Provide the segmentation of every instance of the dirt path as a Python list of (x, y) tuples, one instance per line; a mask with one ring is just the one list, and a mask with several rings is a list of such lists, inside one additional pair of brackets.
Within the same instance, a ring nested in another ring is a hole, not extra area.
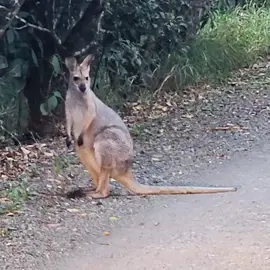
[[(162, 185), (166, 184), (229, 185), (236, 181), (225, 177), (220, 180), (211, 177), (206, 173), (231, 163), (235, 156), (248, 151), (262, 139), (269, 137), (269, 97), (267, 71), (264, 63), (249, 71), (243, 70), (224, 87), (214, 88), (203, 86), (198, 93), (199, 100), (192, 102), (192, 96), (184, 96), (174, 112), (169, 116), (149, 121), (139, 128), (139, 137), (135, 140), (136, 150), (136, 160), (134, 167), (138, 181), (150, 184)], [(127, 192), (113, 181), (112, 186), (113, 194), (121, 194), (126, 196), (114, 196), (108, 199), (100, 201), (89, 201), (85, 199), (75, 200), (69, 200), (63, 197), (49, 195), (40, 195), (40, 191), (51, 194), (62, 185), (78, 184), (83, 185), (88, 184), (88, 177), (75, 157), (73, 153), (66, 153), (64, 140), (54, 142), (56, 154), (50, 157), (53, 146), (50, 142), (44, 147), (47, 160), (39, 158), (37, 163), (33, 162), (28, 179), (30, 186), (37, 194), (30, 199), (20, 211), (11, 216), (4, 215), (0, 216), (1, 239), (0, 244), (0, 269), (21, 269), (39, 269), (45, 264), (53, 264), (81, 249), (86, 250), (86, 244), (99, 246), (98, 250), (105, 249), (108, 241), (113, 241), (118, 238), (114, 233), (126, 222), (131, 222), (136, 215), (141, 213), (148, 216), (149, 210), (160, 205), (170, 205), (176, 203), (177, 210), (185, 205), (183, 210), (192, 221), (192, 212), (190, 208), (185, 208), (190, 202), (195, 203), (198, 207), (194, 214), (201, 213), (204, 202), (206, 209), (221, 196), (225, 203), (233, 199), (237, 202), (237, 196), (244, 196), (241, 192), (237, 195), (217, 195), (204, 197), (137, 197), (127, 196)], [(169, 206), (164, 215), (169, 216), (163, 226), (158, 217), (159, 211), (153, 213), (153, 220), (156, 213), (161, 226), (155, 226), (153, 230), (158, 230), (165, 237), (171, 214), (176, 209)], [(138, 218), (134, 220), (136, 229), (134, 235), (139, 234)], [(195, 232), (201, 226), (198, 220), (194, 225)], [(121, 236), (132, 235), (132, 231), (120, 233)], [(94, 252), (91, 248), (92, 252), (87, 254), (94, 262)], [(151, 245), (152, 240), (150, 236), (145, 244)], [(174, 221), (181, 227), (189, 224), (177, 223), (177, 217)], [(218, 208), (211, 208), (214, 214), (218, 212)], [(104, 236), (104, 232), (112, 233), (112, 236)], [(206, 222), (209, 213), (202, 219)], [(218, 224), (219, 219), (215, 218), (214, 223)], [(68, 182), (62, 175), (68, 176)], [(167, 237), (173, 238), (173, 234)], [(177, 215), (181, 214), (180, 210)]]
[(55, 265), (46, 266), (46, 269), (70, 270), (74, 269), (87, 270), (93, 269), (98, 270), (121, 270), (128, 269), (132, 270), (191, 269), (199, 270), (226, 269), (234, 270), (243, 269), (257, 270), (270, 268), (270, 198), (269, 194), (270, 184), (270, 148), (268, 143), (265, 147), (261, 146), (247, 155), (239, 155), (228, 163), (217, 170), (210, 170), (204, 175), (199, 176), (198, 183), (202, 177), (218, 184), (226, 182), (233, 183), (239, 187), (238, 192), (219, 195), (203, 195), (163, 198), (155, 202), (153, 208), (144, 210), (130, 220), (124, 219), (119, 227), (112, 230), (112, 235), (108, 239), (101, 238), (97, 239), (104, 245), (97, 244), (83, 245), (79, 251), (74, 251), (72, 258)]

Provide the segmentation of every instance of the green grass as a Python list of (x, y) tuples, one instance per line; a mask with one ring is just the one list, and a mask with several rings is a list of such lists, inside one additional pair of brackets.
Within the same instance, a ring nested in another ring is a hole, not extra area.
[(250, 4), (246, 9), (240, 8), (225, 13), (217, 12), (214, 15), (214, 27), (210, 28), (210, 23), (199, 33), (196, 41), (192, 44), (187, 52), (184, 56), (176, 53), (170, 55), (166, 64), (163, 68), (163, 73), (170, 74), (170, 78), (167, 82), (167, 88), (174, 89), (182, 89), (184, 86), (196, 83), (202, 80), (215, 81), (219, 81), (228, 77), (233, 70), (249, 66), (253, 64), (259, 59), (266, 56), (269, 51), (270, 39), (270, 8), (256, 8)]
[(70, 165), (76, 163), (76, 157), (74, 156), (59, 155), (54, 158), (53, 163), (54, 169), (56, 173), (60, 173), (64, 171), (65, 169), (69, 168)]
[(138, 138), (140, 138), (145, 134), (146, 124), (142, 123), (140, 124), (134, 124), (131, 128), (131, 133)]
[(30, 195), (29, 190), (29, 186), (27, 178), (21, 178), (23, 179), (18, 179), (19, 181), (15, 183), (10, 185), (8, 189), (1, 191), (0, 192), (0, 199), (6, 199), (6, 201), (1, 201), (0, 204), (0, 215), (1, 215), (21, 209), (24, 203), (28, 200)]

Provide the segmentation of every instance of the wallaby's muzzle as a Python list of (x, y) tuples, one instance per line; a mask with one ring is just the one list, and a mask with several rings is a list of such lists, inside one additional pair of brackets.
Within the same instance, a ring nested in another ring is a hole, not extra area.
[(86, 90), (86, 85), (84, 84), (80, 84), (79, 87), (79, 89), (83, 94)]

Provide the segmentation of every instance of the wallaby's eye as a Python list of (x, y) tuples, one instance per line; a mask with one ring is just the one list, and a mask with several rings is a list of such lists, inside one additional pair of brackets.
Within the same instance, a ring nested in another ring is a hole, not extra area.
[(73, 79), (74, 81), (78, 81), (80, 78), (78, 76), (74, 76)]
[(89, 77), (85, 77), (85, 78), (88, 82)]

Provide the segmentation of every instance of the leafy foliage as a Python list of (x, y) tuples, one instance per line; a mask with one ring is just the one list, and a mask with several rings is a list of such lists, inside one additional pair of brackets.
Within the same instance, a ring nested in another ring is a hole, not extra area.
[[(131, 99), (137, 94), (141, 95), (142, 91), (160, 92), (163, 88), (177, 91), (189, 84), (208, 79), (222, 79), (229, 75), (232, 70), (244, 66), (254, 63), (258, 57), (267, 53), (269, 34), (268, 24), (262, 23), (269, 20), (268, 9), (264, 6), (260, 8), (252, 3), (230, 1), (231, 6), (238, 6), (233, 9), (228, 9), (225, 13), (221, 1), (216, 1), (215, 6), (210, 3), (203, 8), (198, 8), (199, 18), (202, 22), (205, 16), (210, 14), (209, 20), (202, 29), (198, 29), (201, 25), (195, 23), (188, 15), (192, 14), (192, 6), (183, 2), (178, 7), (176, 2), (171, 1), (174, 10), (173, 12), (166, 6), (167, 2), (150, 1), (144, 2), (142, 9), (131, 8), (126, 10), (126, 4), (120, 5), (116, 11), (109, 14), (120, 14), (119, 18), (130, 17), (130, 24), (127, 20), (115, 19), (112, 23), (105, 15), (104, 26), (108, 25), (112, 27), (107, 29), (113, 36), (112, 44), (105, 53), (101, 70), (96, 81), (99, 88), (97, 93), (110, 99), (110, 103), (116, 105), (123, 103), (127, 99)], [(196, 24), (197, 39), (190, 42), (190, 29)], [(182, 12), (185, 6), (186, 13)], [(152, 14), (151, 10), (156, 10)], [(174, 20), (177, 16), (178, 21)]]
[[(66, 85), (63, 76), (64, 71), (63, 58), (69, 55), (81, 56), (91, 52), (97, 55), (92, 71), (93, 88), (99, 96), (110, 99), (110, 106), (122, 105), (126, 100), (130, 100), (143, 92), (147, 91), (155, 94), (165, 88), (177, 90), (188, 84), (204, 79), (219, 78), (229, 74), (232, 69), (249, 64), (265, 52), (269, 42), (268, 27), (265, 22), (269, 20), (267, 2), (255, 1), (256, 5), (234, 0), (195, 0), (167, 1), (155, 0), (145, 1), (109, 0), (104, 5), (98, 0), (87, 1), (83, 0), (77, 1), (71, 0), (67, 6), (64, 1), (49, 0), (41, 2), (30, 0), (23, 3), (20, 10), (8, 26), (4, 36), (0, 41), (0, 119), (5, 130), (24, 129), (29, 121), (41, 124), (37, 129), (43, 128), (45, 122), (39, 120), (43, 117), (51, 117), (61, 106)], [(104, 16), (101, 16), (104, 7)]]
[(61, 93), (58, 91), (54, 91), (52, 96), (49, 97), (45, 102), (40, 104), (40, 108), (42, 115), (48, 115), (52, 113), (57, 107), (58, 103), (58, 98), (60, 98), (61, 100), (62, 96)]
[(129, 84), (138, 84), (141, 86), (146, 86), (146, 77), (150, 75), (167, 57), (170, 52), (177, 50), (182, 51), (186, 51), (188, 47), (185, 43), (191, 38), (190, 29), (198, 26), (194, 20), (192, 12), (192, 1), (163, 1), (159, 0), (143, 1), (138, 0), (132, 2), (125, 0), (119, 1), (108, 1), (106, 12), (105, 11), (103, 28), (106, 32), (104, 39), (112, 41), (108, 44), (104, 44), (106, 51), (104, 57), (104, 65), (108, 71), (113, 88), (116, 89), (124, 83), (129, 82)]
[[(216, 11), (213, 15), (212, 13), (214, 24), (208, 23), (204, 28), (199, 31), (197, 40), (191, 44), (189, 49), (186, 54), (179, 54), (177, 51), (171, 54), (158, 72), (164, 78), (162, 88), (173, 90), (183, 89), (185, 86), (207, 80), (215, 81), (225, 80), (233, 70), (243, 67), (248, 67), (253, 64), (261, 57), (263, 57), (269, 53), (270, 31), (269, 27), (270, 19), (268, 8), (258, 8), (252, 5), (243, 8), (239, 7), (229, 12)], [(162, 90), (158, 86), (157, 91)]]
[[(0, 57), (1, 61), (0, 70), (0, 118), (2, 121), (2, 127), (8, 130), (18, 130), (23, 124), (23, 128), (27, 128), (28, 114), (28, 107), (25, 98), (21, 94), (26, 84), (26, 81), (32, 66), (38, 66), (38, 61), (34, 50), (29, 46), (29, 42), (32, 36), (32, 31), (24, 29), (18, 28), (18, 23), (15, 19), (5, 33), (0, 43), (0, 48), (2, 48)], [(33, 17), (28, 12), (18, 12), (18, 16), (24, 18)], [(42, 48), (42, 42), (38, 43)]]
[[(50, 116), (61, 103), (59, 98), (54, 94), (61, 92), (56, 92), (58, 81), (62, 81), (62, 67), (61, 63), (64, 57), (69, 54), (81, 55), (90, 50), (98, 51), (101, 56), (94, 71), (95, 81), (103, 91), (106, 95), (108, 88), (112, 90), (126, 88), (121, 94), (125, 99), (134, 89), (149, 86), (147, 81), (157, 67), (161, 65), (171, 51), (178, 49), (183, 52), (188, 47), (183, 43), (194, 38), (200, 20), (198, 10), (206, 7), (210, 1), (204, 1), (202, 7), (195, 8), (197, 0), (167, 1), (156, 0), (146, 1), (137, 0), (133, 2), (125, 0), (118, 1), (110, 0), (105, 3), (104, 16), (101, 22), (102, 31), (97, 31), (102, 9), (102, 2), (98, 0), (88, 1), (83, 0), (77, 1), (70, 1), (68, 5), (63, 1), (50, 0), (39, 2), (30, 0), (24, 3), (14, 19), (9, 24), (4, 38), (0, 43), (4, 53), (0, 56), (1, 64), (0, 76), (8, 76), (2, 92), (7, 98), (6, 85), (15, 80), (19, 82), (18, 86), (12, 86), (13, 110), (22, 91), (27, 99), (30, 112), (29, 117), (23, 119), (37, 122), (41, 116)], [(21, 108), (18, 113), (17, 117), (21, 116)], [(101, 82), (106, 82), (102, 88)], [(6, 105), (4, 98), (2, 103)]]

